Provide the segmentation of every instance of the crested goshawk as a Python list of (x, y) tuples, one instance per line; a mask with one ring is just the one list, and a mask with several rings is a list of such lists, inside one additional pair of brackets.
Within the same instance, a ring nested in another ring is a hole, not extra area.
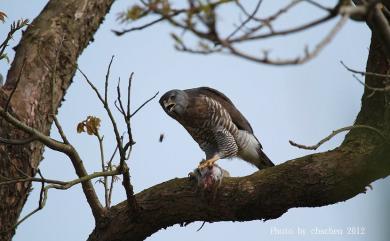
[(262, 146), (254, 134), (251, 126), (246, 119), (234, 105), (231, 100), (222, 93), (214, 89), (207, 87), (201, 87), (184, 90), (171, 90), (164, 94), (159, 101), (162, 107), (168, 115), (175, 119), (185, 128), (206, 154), (206, 159), (201, 162), (198, 168), (211, 167), (218, 159), (237, 157), (254, 165), (260, 169), (266, 168), (274, 165), (262, 150)]

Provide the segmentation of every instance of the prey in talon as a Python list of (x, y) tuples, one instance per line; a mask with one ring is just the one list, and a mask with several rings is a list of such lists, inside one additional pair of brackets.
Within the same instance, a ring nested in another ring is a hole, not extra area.
[(206, 190), (212, 190), (218, 188), (222, 181), (224, 177), (229, 177), (230, 175), (228, 172), (217, 165), (212, 165), (214, 166), (209, 166), (201, 168), (195, 168), (193, 172), (189, 173), (189, 177), (194, 179), (197, 181), (197, 185), (203, 189)]
[(220, 159), (237, 157), (255, 166), (259, 169), (275, 166), (262, 150), (262, 146), (254, 133), (250, 124), (247, 120), (235, 106), (230, 99), (220, 92), (214, 89), (207, 87), (196, 88), (183, 90), (172, 90), (165, 93), (160, 99), (160, 104), (166, 113), (181, 124), (199, 145), (201, 149), (205, 152), (206, 159), (199, 164), (198, 168), (201, 172), (206, 169), (206, 174), (210, 172), (205, 168), (211, 167), (211, 170), (216, 170), (216, 162)]

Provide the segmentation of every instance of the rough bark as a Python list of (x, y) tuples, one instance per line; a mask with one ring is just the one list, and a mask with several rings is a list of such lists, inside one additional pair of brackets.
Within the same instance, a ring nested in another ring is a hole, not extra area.
[[(390, 174), (390, 150), (389, 143), (376, 133), (361, 129), (353, 129), (348, 135), (341, 146), (331, 151), (311, 155), (288, 161), (280, 165), (257, 172), (247, 177), (231, 178), (225, 178), (216, 193), (203, 193), (196, 189), (196, 184), (186, 178), (174, 179), (147, 189), (136, 195), (136, 199), (141, 209), (136, 218), (130, 215), (125, 201), (113, 207), (110, 211), (110, 220), (106, 227), (97, 227), (89, 237), (88, 241), (97, 241), (142, 240), (161, 229), (176, 224), (183, 224), (196, 221), (206, 221), (210, 222), (225, 221), (242, 221), (278, 218), (290, 208), (297, 207), (316, 207), (332, 204), (350, 199), (360, 193), (364, 193), (368, 185), (375, 180), (386, 177)], [(382, 131), (384, 136), (388, 139), (390, 135), (390, 126), (388, 94), (378, 92), (371, 96), (371, 90), (366, 89), (362, 98), (362, 107), (355, 124), (369, 125)], [(387, 60), (380, 42), (373, 35), (367, 65), (367, 71), (377, 73), (389, 73), (390, 66)], [(384, 87), (383, 80), (367, 75), (366, 82), (370, 86)]]
[[(21, 41), (17, 47), (14, 60), (8, 73), (6, 83), (0, 90), (0, 104), (3, 108), (9, 95), (14, 88), (22, 65), (25, 60), (25, 65), (18, 85), (11, 102), (11, 112), (25, 123), (39, 130), (44, 133), (49, 134), (52, 119), (49, 115), (56, 112), (66, 91), (70, 84), (76, 69), (77, 58), (93, 38), (93, 35), (103, 20), (114, 0), (89, 0), (73, 1), (51, 0), (24, 33)], [(20, 177), (26, 174), (33, 177), (42, 158), (43, 146), (36, 142), (27, 145), (17, 146), (0, 144), (0, 175), (11, 178)], [(30, 183), (17, 183), (17, 184), (0, 186), (0, 241), (11, 240), (14, 233), (14, 226), (20, 214), (22, 208), (28, 196), (30, 188)], [(4, 138), (17, 139), (27, 137), (0, 118), (0, 136)], [(54, 77), (54, 96), (51, 87)]]

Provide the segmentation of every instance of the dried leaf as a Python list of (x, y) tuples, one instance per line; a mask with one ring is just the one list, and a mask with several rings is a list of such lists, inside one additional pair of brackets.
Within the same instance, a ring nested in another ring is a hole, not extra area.
[(85, 132), (84, 125), (83, 121), (82, 123), (81, 121), (79, 124), (78, 122), (77, 129), (77, 133)]
[(162, 11), (163, 15), (168, 15), (170, 13), (171, 9), (169, 2), (170, 1), (164, 0), (162, 3)]
[(143, 9), (138, 5), (134, 5), (133, 7), (128, 10), (126, 16), (127, 20), (136, 20), (140, 18), (143, 12)]
[(88, 116), (86, 120), (85, 126), (86, 126), (87, 133), (90, 135), (97, 135), (98, 133), (98, 128), (99, 130), (101, 120), (99, 118), (92, 116)]
[(90, 135), (98, 135), (98, 131), (100, 126), (101, 120), (97, 117), (92, 116), (88, 116), (85, 120), (77, 124), (77, 131), (78, 133), (85, 132)]
[(0, 11), (0, 22), (1, 20), (4, 24), (5, 20), (5, 19), (7, 16), (4, 12)]

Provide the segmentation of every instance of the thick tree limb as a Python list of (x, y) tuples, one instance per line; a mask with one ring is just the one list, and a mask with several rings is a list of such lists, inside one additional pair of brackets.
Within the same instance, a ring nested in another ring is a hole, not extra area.
[(386, 52), (387, 57), (390, 59), (390, 26), (389, 21), (384, 14), (383, 11), (384, 6), (380, 4), (376, 5), (373, 11), (372, 18), (367, 20), (368, 24), (373, 26), (370, 28), (373, 28), (375, 33), (379, 36), (384, 45), (384, 49)]
[[(381, 0), (383, 1), (372, 1), (368, 4), (374, 3), (372, 11), (366, 17), (365, 15), (365, 20), (372, 31), (382, 42), (383, 46), (383, 50), (386, 54), (390, 60), (390, 25), (388, 17), (385, 16), (384, 11), (388, 11), (390, 6), (390, 2)], [(359, 7), (365, 5), (365, 1), (357, 0), (352, 1)]]
[(274, 219), (279, 217), (290, 208), (297, 207), (315, 207), (327, 205), (346, 200), (364, 192), (366, 187), (374, 180), (385, 177), (390, 174), (390, 151), (385, 152), (381, 149), (370, 147), (368, 152), (361, 156), (360, 151), (354, 152), (343, 150), (336, 150), (329, 152), (312, 155), (289, 161), (283, 164), (257, 172), (250, 176), (237, 178), (225, 178), (218, 190), (215, 199), (208, 193), (203, 194), (197, 190), (195, 182), (191, 182), (188, 178), (174, 179), (148, 189), (136, 195), (137, 201), (141, 210), (137, 220), (133, 221), (127, 214), (127, 206), (125, 202), (115, 206), (111, 213), (112, 221), (104, 230), (95, 229), (88, 240), (112, 241), (127, 240), (142, 240), (159, 230), (177, 224), (198, 221), (216, 222), (221, 221), (241, 221)]

